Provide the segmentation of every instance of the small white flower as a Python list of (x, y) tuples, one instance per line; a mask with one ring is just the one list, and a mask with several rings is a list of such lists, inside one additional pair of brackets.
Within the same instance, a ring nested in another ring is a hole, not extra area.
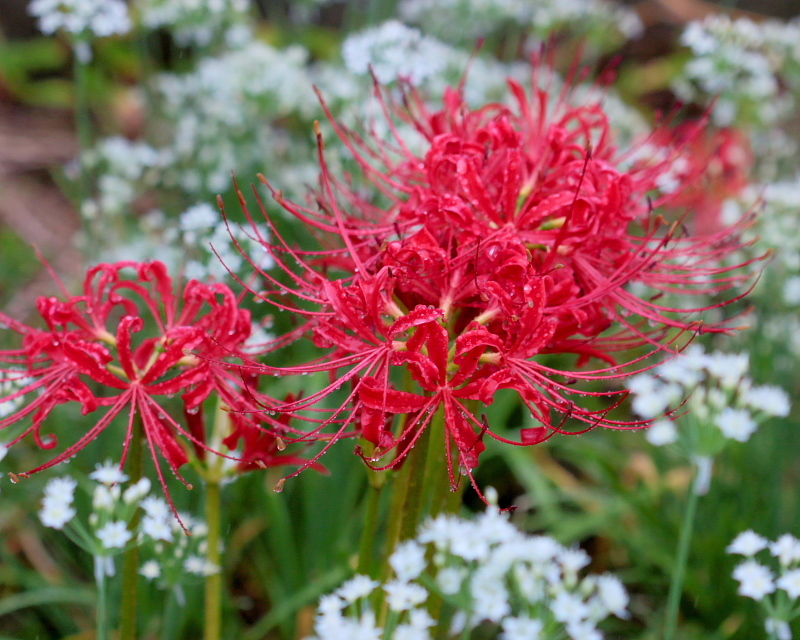
[(794, 563), (800, 562), (800, 540), (789, 534), (784, 534), (774, 542), (769, 545), (770, 551), (772, 555), (779, 559), (780, 564), (784, 566), (790, 565)]
[(187, 572), (203, 576), (213, 575), (219, 572), (220, 568), (216, 565), (197, 555), (193, 555), (186, 558), (184, 562), (184, 568)]
[(580, 597), (566, 591), (561, 591), (556, 596), (551, 603), (550, 607), (554, 617), (559, 621), (568, 624), (576, 624), (584, 622), (590, 613), (590, 608)]
[(368, 596), (380, 584), (367, 576), (358, 574), (343, 584), (335, 593), (349, 604), (351, 604), (364, 597)]
[(757, 425), (749, 411), (742, 409), (735, 409), (727, 406), (715, 419), (714, 422), (720, 429), (725, 436), (740, 442), (746, 442), (757, 429)]
[(94, 511), (103, 510), (109, 511), (113, 509), (116, 503), (115, 497), (108, 487), (104, 485), (97, 485), (94, 490), (92, 503)]
[(739, 534), (725, 550), (729, 553), (743, 555), (748, 557), (752, 557), (759, 552), (767, 548), (769, 543), (766, 539), (751, 530), (747, 530)]
[(770, 617), (765, 620), (765, 629), (767, 633), (771, 635), (774, 634), (777, 638), (777, 640), (792, 640), (792, 636), (791, 629), (788, 623), (785, 621)]
[(682, 385), (685, 388), (690, 388), (698, 384), (704, 378), (704, 373), (701, 366), (695, 366), (696, 360), (691, 357), (686, 357), (680, 355), (659, 365), (656, 370), (660, 378), (666, 381)]
[(674, 423), (669, 420), (658, 420), (651, 425), (646, 431), (645, 437), (649, 442), (655, 446), (661, 446), (676, 442), (678, 438), (678, 432)]
[(408, 625), (416, 629), (427, 629), (433, 626), (437, 622), (428, 613), (425, 609), (414, 609), (409, 612), (409, 616)]
[(53, 501), (44, 500), (42, 509), (39, 513), (39, 517), (43, 525), (49, 527), (60, 530), (76, 515), (76, 511), (67, 503), (55, 500)]
[(319, 614), (325, 616), (325, 615), (338, 614), (345, 607), (347, 603), (341, 599), (337, 594), (329, 594), (322, 597), (319, 603), (318, 610)]
[(507, 617), (502, 622), (502, 626), (503, 632), (500, 637), (500, 640), (539, 640), (544, 625), (539, 619), (532, 619), (526, 616), (520, 617)]
[(753, 560), (749, 560), (737, 566), (733, 573), (733, 577), (741, 583), (737, 592), (741, 595), (752, 598), (758, 601), (762, 600), (765, 596), (775, 591), (774, 577), (771, 571), (766, 567)]
[(650, 392), (636, 395), (633, 399), (631, 405), (634, 412), (645, 418), (654, 418), (664, 414), (670, 407), (678, 404), (681, 400), (684, 394), (683, 388), (679, 384), (671, 383), (664, 383), (657, 386)]
[(561, 551), (557, 559), (563, 568), (565, 573), (571, 574), (575, 574), (590, 563), (591, 559), (585, 551), (579, 548), (565, 549)]
[(629, 601), (629, 597), (622, 583), (617, 577), (610, 574), (604, 574), (596, 578), (597, 594), (600, 601), (606, 609), (618, 617), (623, 618), (628, 617), (627, 608)]
[(453, 595), (459, 592), (466, 577), (466, 570), (460, 567), (448, 567), (439, 571), (437, 575), (437, 583), (443, 594), (448, 595)]
[(725, 388), (732, 388), (738, 385), (747, 372), (749, 367), (749, 354), (727, 354), (720, 352), (715, 352), (707, 356), (706, 366), (709, 373), (720, 380), (720, 384)]
[(774, 386), (764, 385), (750, 388), (744, 393), (743, 401), (746, 405), (754, 409), (762, 411), (768, 415), (772, 416), (785, 417), (789, 415), (790, 409), (790, 404), (788, 396), (784, 390), (779, 387)]
[(783, 574), (776, 582), (777, 587), (787, 592), (792, 599), (797, 599), (800, 595), (800, 569), (794, 569)]
[(604, 640), (602, 635), (590, 622), (567, 622), (567, 632), (573, 640)]
[(643, 373), (631, 377), (626, 382), (626, 386), (632, 393), (640, 395), (647, 395), (655, 392), (659, 383), (655, 377), (647, 373)]
[(123, 494), (123, 501), (127, 504), (131, 504), (139, 501), (147, 495), (151, 488), (151, 483), (149, 479), (143, 476), (138, 482), (128, 487)]
[(540, 535), (530, 537), (525, 541), (526, 553), (531, 560), (541, 563), (555, 558), (563, 551), (563, 547), (552, 538)]
[(68, 505), (72, 503), (74, 499), (74, 492), (77, 486), (77, 482), (72, 478), (67, 476), (50, 479), (47, 483), (44, 490), (45, 500), (57, 501)]
[(157, 561), (153, 560), (149, 560), (142, 565), (139, 571), (140, 575), (144, 577), (149, 580), (153, 580), (159, 578), (161, 574), (161, 568)]
[(173, 537), (173, 533), (171, 525), (166, 519), (154, 518), (148, 515), (143, 518), (141, 526), (143, 533), (155, 540), (172, 541)]
[(408, 541), (399, 545), (390, 558), (389, 561), (398, 579), (404, 581), (408, 581), (416, 579), (422, 572), (425, 568), (426, 564), (425, 557), (425, 549), (421, 545), (414, 541)]
[(140, 505), (147, 515), (155, 519), (166, 519), (170, 514), (170, 510), (168, 505), (164, 499), (153, 496), (149, 496), (143, 500)]
[(488, 565), (484, 565), (473, 574), (470, 587), (473, 602), (474, 612), (478, 619), (486, 619), (497, 623), (504, 617), (511, 613), (511, 607), (509, 601), (509, 594), (503, 583), (503, 575), (495, 575), (494, 568)]
[(107, 461), (103, 464), (96, 464), (96, 470), (88, 475), (89, 477), (102, 484), (109, 485), (120, 483), (128, 480), (128, 476), (123, 473), (115, 464), (110, 461)]
[(388, 583), (383, 587), (387, 594), (387, 603), (390, 609), (398, 612), (407, 611), (425, 602), (428, 596), (427, 590), (420, 585), (396, 580)]
[(108, 523), (96, 532), (97, 537), (106, 549), (119, 548), (124, 548), (125, 546), (132, 537), (132, 533), (128, 529), (126, 523), (121, 521), (113, 521)]

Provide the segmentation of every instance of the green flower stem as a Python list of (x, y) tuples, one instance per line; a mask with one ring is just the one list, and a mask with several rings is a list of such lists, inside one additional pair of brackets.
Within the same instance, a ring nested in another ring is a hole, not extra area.
[[(119, 640), (136, 640), (137, 634), (137, 615), (139, 564), (139, 550), (137, 544), (132, 544), (129, 549), (125, 551), (123, 558), (122, 592)], [(137, 417), (134, 421), (129, 445), (127, 467), (130, 483), (134, 484), (141, 479), (143, 470), (143, 426), (141, 418)], [(133, 533), (138, 528), (142, 513), (138, 509), (129, 524), (129, 528)]]
[[(691, 540), (695, 523), (699, 495), (698, 488), (694, 480), (691, 485), (686, 507), (678, 545), (677, 556), (667, 601), (664, 640), (674, 640), (676, 631), (679, 611), (680, 599), (682, 593)], [(693, 477), (695, 481), (699, 470), (695, 463)]]
[(431, 432), (430, 425), (428, 425), (404, 461), (400, 470), (393, 479), (392, 496), (387, 534), (386, 559), (393, 553), (399, 542), (413, 536), (421, 515), (420, 511), (423, 505), (422, 494), (424, 487), (423, 481)]
[(429, 516), (434, 516), (444, 511), (450, 511), (445, 507), (451, 489), (449, 476), (446, 466), (446, 448), (447, 444), (446, 431), (444, 423), (444, 411), (441, 407), (434, 416), (427, 428), (430, 433), (430, 439), (424, 473), (424, 515)]
[(97, 587), (96, 622), (96, 640), (108, 640), (109, 636), (108, 631), (107, 582), (105, 572), (105, 557), (95, 554), (94, 559), (95, 579)]
[(222, 583), (220, 542), (221, 520), (221, 488), (218, 481), (208, 480), (206, 484), (206, 516), (208, 529), (207, 546), (207, 560), (209, 564), (218, 567), (217, 571), (207, 576), (205, 580), (205, 611), (204, 640), (217, 640), (221, 639), (222, 621)]
[(173, 588), (165, 593), (165, 601), (160, 628), (160, 640), (174, 640), (179, 624), (180, 614), (180, 610), (177, 597)]
[[(378, 566), (375, 560), (375, 542), (377, 535), (380, 511), (380, 503), (385, 483), (383, 482), (384, 476), (378, 476), (370, 470), (370, 482), (368, 483), (365, 509), (364, 522), (359, 549), (357, 572), (375, 578), (377, 577)], [(380, 479), (380, 483), (372, 481)]]
[[(425, 472), (424, 489), (426, 493), (424, 515), (434, 517), (442, 513), (452, 514), (458, 512), (461, 506), (463, 493), (468, 483), (461, 477), (455, 490), (451, 485), (451, 480), (447, 463), (447, 438), (444, 411), (439, 410), (428, 427), (431, 431), (431, 441), (429, 446)], [(452, 460), (457, 465), (459, 461), (459, 452), (451, 447)], [(458, 474), (457, 468), (454, 473)]]
[[(205, 508), (208, 531), (206, 557), (209, 566), (217, 567), (217, 571), (206, 576), (205, 583), (205, 605), (204, 640), (220, 640), (222, 632), (222, 591), (223, 587), (221, 553), (221, 484), (225, 476), (224, 457), (216, 456), (207, 465), (203, 474), (205, 481)], [(208, 445), (215, 451), (225, 451), (224, 439), (229, 435), (231, 428), (230, 416), (223, 408), (221, 398), (217, 403), (211, 439)]]

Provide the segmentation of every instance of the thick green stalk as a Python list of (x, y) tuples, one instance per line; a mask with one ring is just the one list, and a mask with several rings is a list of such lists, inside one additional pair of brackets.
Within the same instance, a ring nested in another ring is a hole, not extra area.
[(378, 569), (375, 559), (375, 545), (378, 529), (380, 510), (380, 504), (384, 483), (377, 484), (369, 481), (367, 489), (366, 503), (364, 521), (359, 550), (357, 573), (376, 578)]
[(207, 560), (209, 567), (213, 566), (219, 569), (207, 576), (205, 582), (205, 609), (204, 640), (217, 640), (221, 639), (222, 621), (222, 581), (220, 547), (221, 515), (221, 488), (219, 482), (210, 479), (206, 483), (206, 516), (208, 529), (207, 546)]
[(385, 554), (386, 559), (393, 553), (399, 542), (410, 537), (414, 534), (421, 515), (423, 480), (430, 436), (430, 428), (426, 428), (419, 438), (415, 446), (405, 459), (400, 470), (393, 479), (392, 488), (392, 499), (387, 530), (387, 544)]
[[(119, 640), (136, 640), (137, 632), (138, 579), (139, 573), (139, 550), (137, 545), (133, 544), (124, 554), (123, 560), (122, 590), (120, 628)], [(129, 448), (127, 466), (130, 483), (134, 484), (141, 479), (143, 470), (143, 426), (141, 418), (137, 417), (134, 421)], [(129, 525), (129, 530), (134, 531), (138, 528), (141, 515), (141, 511), (137, 510)]]
[(696, 515), (699, 493), (696, 481), (698, 470), (695, 465), (695, 480), (691, 485), (680, 535), (675, 565), (667, 601), (664, 640), (674, 640), (676, 631), (679, 612), (680, 598), (682, 593), (691, 540), (693, 532)]
[[(424, 478), (425, 504), (424, 515), (434, 517), (442, 513), (457, 513), (461, 505), (463, 493), (467, 485), (464, 478), (459, 479), (457, 489), (453, 490), (447, 462), (447, 438), (444, 411), (439, 410), (428, 427), (431, 431), (431, 440), (429, 446)], [(459, 452), (451, 447), (452, 460), (457, 465), (459, 461)], [(453, 473), (458, 474), (458, 468)]]
[[(206, 517), (208, 530), (206, 558), (209, 568), (216, 567), (216, 571), (207, 575), (205, 581), (204, 640), (220, 640), (222, 632), (222, 594), (223, 586), (221, 552), (221, 484), (225, 476), (224, 457), (214, 456), (207, 464), (203, 473), (205, 481)], [(230, 414), (223, 410), (222, 400), (218, 399), (209, 447), (216, 451), (225, 451), (224, 439), (229, 435), (231, 428)]]

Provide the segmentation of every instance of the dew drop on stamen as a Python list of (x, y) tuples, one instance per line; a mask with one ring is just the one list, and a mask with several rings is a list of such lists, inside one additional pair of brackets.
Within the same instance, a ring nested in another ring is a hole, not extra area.
[(273, 489), (274, 492), (279, 493), (283, 491), (285, 483), (285, 478), (281, 478), (276, 484)]

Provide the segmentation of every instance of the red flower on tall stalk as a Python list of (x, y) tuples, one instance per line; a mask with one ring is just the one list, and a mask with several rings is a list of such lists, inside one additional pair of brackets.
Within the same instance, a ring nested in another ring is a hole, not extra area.
[[(31, 433), (40, 447), (53, 450), (59, 443), (55, 434), (42, 436), (43, 424), (56, 406), (72, 401), (79, 402), (84, 416), (106, 406), (105, 415), (57, 456), (26, 473), (39, 472), (69, 459), (104, 431), (117, 416), (124, 415), (128, 423), (120, 466), (124, 467), (130, 451), (136, 419), (140, 422), (161, 483), (171, 503), (159, 458), (182, 480), (178, 469), (188, 461), (186, 446), (191, 444), (201, 457), (207, 452), (222, 455), (207, 445), (202, 409), (204, 401), (212, 395), (229, 408), (233, 430), (229, 439), (232, 449), (240, 437), (245, 443), (243, 458), (257, 465), (295, 463), (297, 458), (283, 459), (276, 452), (276, 436), (265, 432), (259, 438), (253, 433), (264, 431), (246, 410), (258, 396), (256, 387), (223, 363), (238, 359), (250, 360), (249, 339), (253, 330), (249, 311), (241, 308), (232, 290), (222, 283), (204, 284), (192, 279), (178, 292), (163, 263), (122, 262), (95, 266), (86, 275), (83, 294), (62, 300), (52, 297), (39, 298), (38, 309), (47, 329), (34, 328), (1, 313), (0, 320), (24, 339), (20, 349), (0, 351), (0, 377), (11, 390), (0, 402), (15, 408), (0, 419), (0, 430), (31, 418), (31, 423), (6, 444), (13, 445)], [(186, 427), (161, 403), (180, 393)]]
[[(470, 476), (487, 436), (518, 444), (534, 444), (562, 432), (567, 416), (583, 421), (586, 430), (599, 426), (623, 429), (646, 427), (646, 422), (614, 420), (608, 414), (624, 397), (624, 391), (575, 391), (574, 382), (609, 382), (648, 368), (644, 356), (617, 356), (638, 347), (671, 351), (682, 333), (700, 329), (699, 313), (727, 302), (703, 302), (688, 310), (658, 303), (664, 293), (708, 299), (742, 284), (748, 276), (723, 263), (739, 246), (736, 228), (690, 238), (652, 213), (658, 180), (671, 169), (673, 157), (635, 163), (627, 170), (601, 103), (572, 106), (563, 96), (555, 104), (543, 88), (528, 95), (518, 83), (509, 81), (517, 107), (494, 104), (471, 110), (457, 90), (446, 92), (443, 110), (431, 112), (413, 90), (405, 95), (403, 110), (388, 104), (377, 87), (395, 142), (367, 141), (328, 118), (386, 205), (372, 204), (358, 189), (333, 177), (326, 164), (320, 136), (321, 189), (314, 196), (315, 207), (289, 202), (275, 189), (272, 195), (320, 241), (318, 250), (299, 249), (282, 238), (259, 203), (274, 231), (274, 244), (261, 239), (284, 275), (260, 272), (268, 288), (253, 293), (304, 320), (300, 327), (277, 342), (285, 345), (306, 334), (325, 352), (319, 359), (292, 367), (262, 367), (255, 370), (283, 375), (328, 372), (333, 380), (322, 390), (279, 407), (286, 414), (305, 416), (315, 424), (313, 434), (334, 426), (332, 440), (358, 433), (373, 446), (365, 458), (377, 470), (401, 463), (440, 411), (444, 421), (451, 483), (456, 484), (453, 455)], [(491, 404), (498, 389), (514, 389), (541, 426), (522, 430), (519, 442), (500, 437), (480, 416), (479, 406)], [(429, 146), (423, 156), (411, 152), (397, 129), (398, 118), (424, 136)], [(576, 367), (561, 371), (547, 364), (549, 354), (574, 355)], [(609, 401), (602, 410), (586, 408), (574, 399), (582, 394)], [(351, 390), (336, 408), (327, 408), (324, 400), (344, 385)], [(634, 282), (653, 292), (644, 299), (631, 292)], [(240, 200), (257, 234), (257, 227), (240, 192)], [(703, 325), (704, 331), (725, 331), (724, 327)]]

